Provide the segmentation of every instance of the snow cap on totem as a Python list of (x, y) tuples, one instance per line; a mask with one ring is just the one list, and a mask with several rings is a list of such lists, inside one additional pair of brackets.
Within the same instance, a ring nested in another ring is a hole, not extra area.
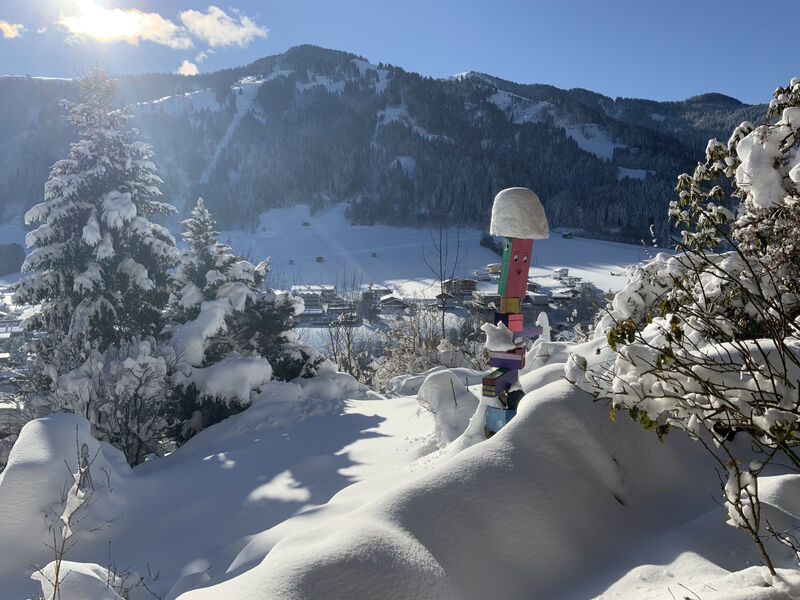
[(549, 237), (549, 228), (544, 209), (537, 195), (528, 188), (520, 187), (515, 187), (502, 190), (496, 196), (493, 204), (490, 228), (490, 234), (506, 237), (529, 239), (545, 239)]

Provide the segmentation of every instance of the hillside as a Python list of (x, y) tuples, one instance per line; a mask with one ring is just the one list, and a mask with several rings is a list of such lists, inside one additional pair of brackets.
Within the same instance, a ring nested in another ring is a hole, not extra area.
[[(583, 89), (563, 90), (547, 85), (525, 85), (471, 72), (444, 79), (425, 78), (390, 65), (375, 65), (351, 53), (300, 46), (239, 68), (191, 77), (163, 74), (121, 77), (118, 104), (135, 104), (135, 123), (145, 140), (153, 144), (166, 198), (182, 209), (202, 195), (224, 228), (243, 227), (264, 210), (309, 203), (314, 210), (333, 202), (347, 202), (351, 219), (362, 224), (418, 225), (438, 219), (485, 228), (493, 194), (512, 183), (534, 188), (542, 199), (552, 227), (575, 227), (588, 236), (639, 243), (651, 224), (663, 242), (670, 229), (665, 217), (677, 173), (690, 170), (708, 138), (722, 135), (744, 119), (757, 120), (764, 107), (745, 105), (730, 97), (712, 93), (677, 102), (611, 98)], [(52, 163), (63, 155), (75, 135), (63, 120), (59, 99), (76, 97), (73, 81), (0, 77), (0, 99), (4, 106), (0, 127), (6, 134), (0, 146), (0, 221), (19, 220), (25, 210), (41, 199), (41, 186)]]

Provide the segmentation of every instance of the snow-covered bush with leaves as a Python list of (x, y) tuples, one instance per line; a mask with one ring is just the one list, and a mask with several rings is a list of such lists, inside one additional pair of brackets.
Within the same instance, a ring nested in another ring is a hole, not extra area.
[[(800, 473), (800, 193), (800, 83), (794, 78), (788, 88), (779, 88), (770, 106), (769, 121), (755, 128), (749, 121), (736, 128), (726, 145), (712, 139), (707, 145), (705, 162), (699, 164), (692, 175), (682, 174), (678, 179), (679, 199), (671, 204), (669, 214), (682, 229), (675, 255), (659, 254), (638, 270), (630, 284), (616, 296), (596, 329), (617, 353), (615, 360), (605, 367), (588, 368), (587, 356), (571, 356), (566, 377), (612, 405), (612, 414), (623, 410), (661, 437), (672, 428), (680, 429), (704, 445), (716, 459), (725, 478), (721, 489), (731, 523), (750, 534), (772, 574), (775, 568), (765, 550), (757, 478), (768, 469), (779, 466)], [(739, 444), (739, 436), (746, 436), (748, 444)]]
[(177, 415), (178, 438), (182, 439), (248, 406), (253, 395), (274, 376), (287, 380), (311, 372), (320, 359), (317, 352), (298, 343), (292, 332), (294, 315), (302, 311), (302, 301), (289, 294), (260, 289), (269, 269), (269, 258), (256, 266), (232, 253), (231, 248), (219, 242), (214, 219), (200, 198), (188, 219), (182, 221), (183, 236), (188, 245), (181, 254), (179, 266), (173, 281), (174, 292), (168, 317), (170, 322), (169, 332), (176, 354), (176, 366), (170, 378), (180, 397)]
[(83, 100), (80, 104), (67, 103), (69, 121), (76, 126), (81, 140), (72, 144), (68, 158), (55, 163), (46, 182), (44, 200), (26, 213), (26, 223), (40, 225), (25, 237), (31, 251), (21, 268), (26, 274), (14, 288), (13, 302), (38, 307), (22, 324), (42, 337), (27, 346), (27, 360), (15, 377), (15, 401), (35, 414), (63, 410), (84, 415), (93, 424), (95, 435), (122, 448), (131, 463), (141, 462), (147, 452), (159, 452), (161, 445), (161, 406), (165, 401), (164, 387), (165, 361), (153, 337), (162, 330), (162, 315), (168, 296), (169, 269), (174, 266), (178, 255), (174, 240), (165, 228), (150, 221), (150, 217), (175, 213), (174, 207), (161, 201), (160, 183), (149, 146), (135, 139), (135, 131), (126, 126), (131, 115), (127, 109), (113, 110), (114, 82), (103, 72), (95, 69), (80, 81)]
[(448, 338), (442, 338), (440, 325), (441, 321), (440, 311), (433, 307), (428, 307), (421, 304), (414, 307), (405, 314), (392, 317), (387, 330), (382, 334), (384, 343), (384, 356), (375, 362), (373, 380), (376, 388), (384, 389), (390, 380), (411, 373), (422, 373), (438, 366), (453, 368), (463, 367), (480, 369), (485, 368), (486, 358), (483, 352), (483, 344), (479, 341), (480, 331), (478, 319), (470, 318), (463, 320), (454, 340), (449, 337), (453, 330), (448, 330)]
[(171, 410), (166, 399), (170, 398), (170, 387), (167, 375), (174, 358), (168, 346), (160, 345), (152, 338), (124, 340), (102, 352), (96, 349), (91, 350), (87, 358), (80, 366), (57, 378), (53, 391), (50, 395), (53, 411), (71, 412), (86, 417), (92, 424), (94, 431), (102, 432), (102, 436), (122, 451), (131, 464), (142, 463), (149, 454), (159, 455), (171, 447), (167, 434)]

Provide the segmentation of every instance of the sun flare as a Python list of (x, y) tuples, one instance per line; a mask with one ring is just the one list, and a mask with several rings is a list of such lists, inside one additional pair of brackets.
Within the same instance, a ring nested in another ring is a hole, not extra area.
[(123, 40), (136, 45), (140, 39), (158, 42), (177, 48), (189, 48), (193, 43), (181, 33), (179, 27), (156, 13), (145, 13), (135, 9), (108, 9), (101, 6), (94, 0), (73, 0), (74, 13), (62, 16), (58, 23), (66, 28), (74, 35), (80, 37), (90, 37), (100, 41), (107, 42)]

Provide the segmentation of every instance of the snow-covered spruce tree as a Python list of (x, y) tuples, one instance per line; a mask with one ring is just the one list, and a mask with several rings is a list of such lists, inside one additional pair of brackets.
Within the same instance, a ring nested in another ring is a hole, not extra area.
[(183, 236), (188, 246), (181, 254), (179, 267), (173, 281), (174, 295), (170, 303), (169, 328), (178, 359), (171, 379), (178, 391), (179, 402), (175, 434), (180, 441), (186, 439), (198, 431), (248, 406), (254, 393), (274, 376), (283, 380), (311, 373), (319, 357), (315, 350), (297, 344), (292, 331), (294, 314), (302, 308), (290, 294), (260, 290), (269, 269), (268, 258), (256, 266), (234, 255), (229, 247), (219, 242), (214, 219), (200, 198), (188, 219), (182, 221)]
[[(161, 412), (165, 397), (168, 356), (163, 356), (154, 337), (162, 330), (162, 313), (168, 298), (168, 270), (176, 264), (177, 252), (174, 240), (165, 228), (149, 221), (150, 217), (175, 213), (174, 207), (159, 200), (161, 181), (151, 160), (150, 147), (134, 138), (136, 132), (128, 127), (129, 111), (112, 109), (114, 82), (103, 71), (94, 70), (80, 80), (82, 103), (66, 103), (70, 122), (76, 126), (81, 140), (72, 144), (68, 158), (54, 164), (45, 187), (45, 200), (26, 213), (26, 223), (41, 223), (25, 240), (31, 250), (22, 268), (27, 274), (16, 286), (13, 298), (17, 304), (37, 305), (38, 310), (25, 319), (24, 326), (45, 336), (28, 347), (28, 367), (20, 374), (19, 389), (27, 391), (23, 403), (38, 402), (38, 413), (63, 410), (79, 413), (91, 421), (96, 435), (121, 448), (132, 465), (142, 461), (148, 453), (158, 452), (165, 425)], [(23, 380), (37, 378), (38, 395)]]
[(612, 413), (623, 410), (661, 437), (672, 428), (683, 430), (706, 448), (726, 475), (721, 486), (731, 523), (751, 535), (771, 573), (775, 570), (765, 547), (763, 529), (770, 529), (762, 517), (758, 483), (760, 474), (786, 469), (800, 473), (800, 150), (800, 83), (794, 78), (788, 88), (777, 89), (766, 123), (756, 127), (747, 121), (736, 128), (726, 145), (712, 139), (707, 145), (705, 162), (699, 164), (692, 175), (682, 174), (678, 179), (679, 199), (671, 204), (670, 215), (683, 230), (674, 255), (659, 254), (637, 272), (628, 287), (617, 295), (596, 329), (618, 354), (609, 368), (587, 368), (587, 357), (572, 356), (566, 375), (584, 389), (612, 403)]

